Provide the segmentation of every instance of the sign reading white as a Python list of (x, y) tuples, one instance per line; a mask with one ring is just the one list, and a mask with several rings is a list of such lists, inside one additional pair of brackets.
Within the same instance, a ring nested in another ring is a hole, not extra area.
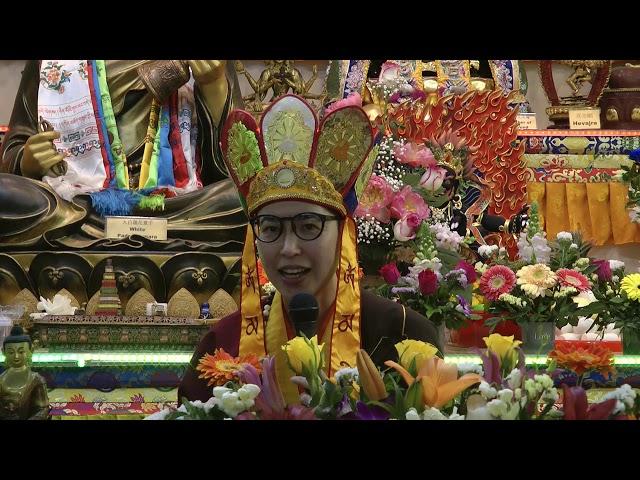
[(163, 218), (143, 217), (120, 217), (106, 216), (105, 237), (117, 239), (126, 238), (132, 235), (139, 235), (154, 240), (167, 240), (167, 219)]
[(585, 108), (583, 109), (569, 109), (569, 119), (570, 129), (601, 129), (600, 118), (600, 108)]
[(516, 116), (516, 118), (518, 125), (518, 130), (537, 130), (536, 113), (521, 113)]

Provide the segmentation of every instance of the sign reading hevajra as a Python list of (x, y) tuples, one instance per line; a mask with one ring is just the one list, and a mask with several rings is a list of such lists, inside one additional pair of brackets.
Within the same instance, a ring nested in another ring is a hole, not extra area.
[(163, 218), (143, 217), (122, 217), (106, 216), (105, 233), (106, 238), (120, 239), (129, 237), (132, 235), (139, 235), (152, 240), (167, 240), (167, 219)]
[(600, 118), (600, 108), (584, 108), (582, 109), (569, 109), (569, 123), (570, 129), (601, 129)]

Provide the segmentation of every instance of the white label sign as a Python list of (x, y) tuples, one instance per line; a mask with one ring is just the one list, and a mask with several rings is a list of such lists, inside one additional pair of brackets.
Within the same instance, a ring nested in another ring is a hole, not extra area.
[(570, 129), (601, 129), (600, 118), (600, 108), (589, 108), (587, 109), (569, 109), (569, 119)]
[(521, 113), (516, 116), (516, 118), (518, 125), (518, 130), (537, 130), (536, 113)]
[(163, 218), (143, 217), (118, 217), (106, 216), (105, 237), (117, 239), (126, 238), (132, 235), (139, 235), (154, 240), (167, 240), (167, 219)]

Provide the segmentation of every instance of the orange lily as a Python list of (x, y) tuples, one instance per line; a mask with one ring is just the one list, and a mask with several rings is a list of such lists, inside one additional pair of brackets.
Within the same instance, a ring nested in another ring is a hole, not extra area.
[(457, 368), (455, 364), (447, 364), (441, 358), (436, 356), (424, 361), (419, 370), (415, 378), (404, 368), (396, 362), (390, 361), (386, 361), (384, 364), (397, 370), (410, 387), (415, 381), (419, 381), (422, 385), (424, 402), (427, 407), (441, 408), (467, 388), (476, 383), (480, 383), (482, 379), (481, 375), (470, 373), (466, 374), (459, 378)]

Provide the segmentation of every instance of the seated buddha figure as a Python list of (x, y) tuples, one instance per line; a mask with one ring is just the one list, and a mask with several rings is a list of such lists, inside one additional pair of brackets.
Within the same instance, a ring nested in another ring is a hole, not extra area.
[(0, 374), (0, 420), (44, 420), (48, 418), (49, 410), (49, 402), (47, 392), (47, 386), (44, 379), (38, 374), (32, 371), (29, 365), (32, 353), (32, 345), (31, 338), (24, 333), (21, 326), (14, 326), (9, 336), (3, 340), (3, 353), (5, 357), (5, 371)]
[[(64, 246), (89, 247), (104, 239), (104, 215), (142, 215), (168, 218), (168, 239), (220, 242), (241, 241), (246, 219), (220, 156), (219, 128), (238, 93), (235, 73), (223, 61), (211, 60), (154, 62), (143, 60), (35, 60), (26, 62), (1, 154), (0, 175), (0, 243), (33, 244), (45, 237), (48, 242), (56, 241)], [(154, 86), (165, 94), (160, 101), (143, 76), (144, 71), (161, 83)], [(183, 78), (180, 86), (167, 73)]]

